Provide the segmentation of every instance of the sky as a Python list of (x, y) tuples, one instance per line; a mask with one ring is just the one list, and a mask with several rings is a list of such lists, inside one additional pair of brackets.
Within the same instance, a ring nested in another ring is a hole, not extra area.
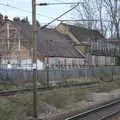
[[(31, 22), (31, 4), (32, 0), (0, 0), (0, 12), (4, 15), (6, 15), (10, 18), (8, 19), (12, 19), (12, 18), (17, 16), (22, 18), (28, 16), (28, 18)], [(71, 8), (71, 6), (69, 5), (52, 5), (48, 6), (37, 6), (37, 20), (39, 21), (41, 25), (45, 25), (45, 24), (50, 22), (51, 21), (55, 18), (57, 17)], [(58, 3), (63, 2), (73, 2), (73, 1), (77, 2), (79, 0), (66, 0), (68, 1), (64, 0), (36, 0), (38, 4), (39, 3), (42, 2), (53, 3), (60, 2)], [(73, 13), (74, 11), (74, 10), (68, 13), (60, 19), (70, 19), (74, 17)], [(53, 25), (54, 26), (59, 23), (57, 22), (56, 22), (51, 25), (51, 26)], [(14, 7), (15, 7), (19, 9), (11, 8)], [(4, 6), (7, 5), (9, 6)], [(27, 10), (25, 11), (22, 10)], [(4, 5), (2, 4), (6, 4)]]

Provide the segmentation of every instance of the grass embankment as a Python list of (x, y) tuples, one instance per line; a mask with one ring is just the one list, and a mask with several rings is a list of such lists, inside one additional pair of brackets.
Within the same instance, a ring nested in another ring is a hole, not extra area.
[[(56, 84), (56, 86), (68, 84), (68, 83), (72, 85), (72, 83), (76, 83), (77, 85), (77, 83), (90, 82), (97, 82), (98, 80), (92, 77), (91, 78), (85, 77), (81, 77), (80, 79), (78, 78), (71, 78), (63, 80), (57, 81), (49, 81), (49, 85), (51, 86), (55, 86)], [(32, 87), (32, 83), (28, 82), (28, 83), (19, 84), (5, 83), (0, 83), (0, 91), (5, 90), (21, 89), (27, 88), (31, 88)], [(44, 82), (43, 84), (38, 81), (37, 83), (37, 87), (44, 87)]]
[[(93, 85), (91, 86), (87, 86), (75, 87), (67, 88), (55, 89), (51, 91), (42, 92), (42, 96), (40, 92), (38, 94), (38, 104), (37, 108), (39, 113), (43, 113), (47, 114), (52, 111), (49, 109), (47, 109), (51, 106), (54, 106), (51, 108), (57, 108), (57, 110), (67, 110), (71, 108), (67, 106), (69, 106), (82, 100), (86, 100), (86, 95), (90, 93), (97, 92), (108, 92), (114, 89), (116, 89), (120, 87), (120, 81), (114, 81), (112, 82), (100, 82), (100, 84)], [(6, 97), (0, 97), (0, 119), (3, 120), (27, 120), (28, 116), (32, 116), (32, 93), (29, 93), (25, 94), (17, 95)], [(48, 107), (46, 107), (46, 105), (51, 105)]]
[[(22, 89), (28, 88), (32, 88), (32, 83), (18, 84), (4, 83), (0, 83), (0, 91), (9, 90)], [(38, 84), (38, 88), (40, 85), (41, 84)]]

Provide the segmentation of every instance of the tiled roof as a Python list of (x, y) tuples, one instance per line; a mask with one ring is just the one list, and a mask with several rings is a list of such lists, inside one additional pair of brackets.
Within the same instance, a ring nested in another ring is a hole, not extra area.
[[(71, 43), (70, 45), (70, 39), (64, 35), (60, 33), (54, 29), (50, 29), (46, 28), (42, 30), (39, 29), (38, 31), (37, 42), (38, 46), (38, 50), (42, 56), (55, 57), (62, 57), (79, 58), (84, 58), (74, 47), (74, 45), (73, 47)], [(29, 40), (30, 43), (32, 40), (32, 30), (33, 30), (31, 25), (29, 24), (28, 24), (21, 22), (13, 22), (16, 27), (19, 26), (21, 29), (21, 35), (24, 36), (25, 39)]]
[(88, 41), (90, 39), (96, 40), (99, 39), (104, 38), (104, 37), (98, 30), (90, 29), (83, 27), (78, 26), (78, 27), (74, 25), (68, 25), (70, 24), (61, 23), (68, 26), (69, 28), (69, 30), (78, 40), (82, 42), (83, 41)]

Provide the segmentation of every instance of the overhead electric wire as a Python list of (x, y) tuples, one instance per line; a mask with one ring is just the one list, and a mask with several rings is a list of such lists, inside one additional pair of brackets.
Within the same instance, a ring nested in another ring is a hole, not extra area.
[(24, 9), (18, 8), (7, 3), (8, 4), (2, 3), (0, 3), (0, 5), (8, 7), (22, 11), (29, 13), (33, 13), (29, 11)]
[[(57, 20), (61, 22), (74, 21), (100, 21), (100, 19), (90, 19), (92, 20), (84, 19), (80, 19), (76, 20)], [(109, 20), (101, 20), (104, 22), (112, 22)]]
[(57, 1), (61, 2), (65, 2), (61, 0), (53, 0), (59, 2)]
[(35, 5), (41, 6), (54, 5), (68, 5), (71, 4), (69, 5), (78, 4), (84, 4), (84, 2), (61, 2), (59, 3), (38, 3)]
[[(11, 5), (7, 3), (5, 4), (6, 3), (1, 3), (0, 1), (0, 5), (8, 7), (14, 9), (28, 13), (32, 14), (32, 12), (27, 10), (16, 7)], [(47, 16), (37, 13), (37, 15), (41, 15), (40, 16), (52, 19), (55, 19), (53, 17)]]
[(67, 11), (62, 14), (56, 18), (52, 20), (52, 21), (41, 27), (41, 29), (43, 29), (50, 25), (52, 23), (56, 21), (63, 16), (74, 9), (78, 6), (80, 5), (78, 4), (76, 5)]
[[(7, 3), (4, 3), (0, 2), (0, 5), (3, 6), (4, 6), (14, 9), (28, 13), (32, 14), (32, 12), (25, 9), (19, 8), (15, 6), (13, 6)], [(80, 4), (80, 2), (73, 2), (65, 3), (61, 2), (63, 3), (49, 3), (52, 4)], [(37, 15), (51, 19), (54, 19), (54, 17), (44, 15), (37, 13)], [(61, 21), (57, 19), (56, 19), (55, 21)], [(81, 3), (82, 3), (82, 2), (81, 1)]]

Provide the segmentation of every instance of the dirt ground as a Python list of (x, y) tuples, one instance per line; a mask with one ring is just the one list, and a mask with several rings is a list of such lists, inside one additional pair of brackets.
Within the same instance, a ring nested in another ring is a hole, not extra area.
[[(95, 93), (93, 93), (86, 95), (86, 100), (83, 100), (73, 104), (67, 106), (66, 108), (67, 110), (62, 110), (54, 109), (53, 107), (49, 106), (50, 105), (44, 105), (44, 107), (42, 106), (45, 110), (45, 107), (48, 111), (49, 110), (48, 114), (40, 114), (39, 117), (40, 119), (47, 120), (60, 120), (61, 116), (60, 118), (61, 114), (62, 116), (66, 116), (73, 112), (74, 114), (74, 111), (79, 111), (87, 109), (93, 106), (93, 107), (103, 103), (107, 102), (111, 100), (113, 100), (117, 98), (120, 98), (120, 89), (116, 89), (109, 92)], [(51, 107), (51, 111), (50, 108), (50, 107)], [(69, 109), (69, 112), (68, 110)]]

